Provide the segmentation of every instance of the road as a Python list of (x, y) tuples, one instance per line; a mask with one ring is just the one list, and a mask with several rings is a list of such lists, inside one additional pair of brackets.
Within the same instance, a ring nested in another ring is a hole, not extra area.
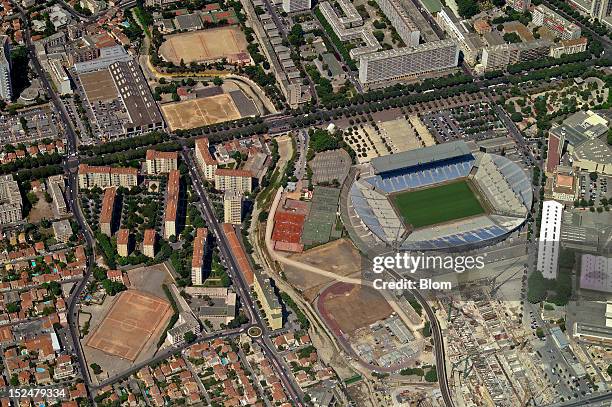
[(202, 212), (209, 230), (213, 231), (217, 241), (221, 257), (234, 283), (235, 289), (248, 313), (249, 320), (262, 329), (263, 335), (255, 340), (269, 358), (278, 374), (289, 397), (296, 405), (302, 406), (299, 388), (295, 383), (291, 374), (276, 352), (275, 348), (269, 338), (269, 328), (257, 310), (250, 293), (250, 288), (241, 273), (235, 259), (229, 249), (229, 244), (225, 235), (222, 231), (202, 182), (200, 175), (187, 147), (183, 147), (182, 158), (189, 169), (194, 188), (199, 197)]

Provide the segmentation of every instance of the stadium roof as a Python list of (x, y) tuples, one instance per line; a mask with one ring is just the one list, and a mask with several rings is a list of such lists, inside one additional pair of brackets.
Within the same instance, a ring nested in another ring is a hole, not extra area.
[(459, 140), (451, 142), (399, 153), (375, 158), (371, 160), (371, 164), (374, 169), (376, 174), (387, 172), (419, 165), (466, 155), (471, 154), (471, 151), (464, 141)]

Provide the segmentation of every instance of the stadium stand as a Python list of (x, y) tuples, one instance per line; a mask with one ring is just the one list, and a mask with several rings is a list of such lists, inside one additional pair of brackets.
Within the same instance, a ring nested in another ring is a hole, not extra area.
[[(395, 246), (401, 240), (400, 250), (443, 250), (466, 246), (475, 247), (489, 244), (502, 238), (523, 224), (531, 206), (533, 194), (530, 180), (524, 170), (505, 157), (479, 152), (473, 154), (463, 140), (377, 158), (371, 161), (369, 171), (362, 172), (364, 176), (354, 181), (349, 190), (347, 201), (351, 222), (360, 230), (365, 229), (382, 242)], [(388, 195), (441, 184), (461, 179), (471, 179), (483, 199), (488, 202), (486, 214), (412, 230), (408, 230), (391, 204)]]

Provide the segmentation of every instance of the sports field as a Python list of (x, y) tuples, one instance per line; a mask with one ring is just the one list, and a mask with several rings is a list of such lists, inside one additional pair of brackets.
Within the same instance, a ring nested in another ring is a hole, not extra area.
[(182, 61), (186, 64), (193, 62), (201, 62), (221, 59), (226, 58), (229, 60), (241, 59), (241, 55), (247, 53), (247, 42), (244, 34), (241, 30), (239, 26), (227, 26), (218, 28), (175, 34), (167, 36), (159, 49), (159, 54), (168, 61), (178, 65)]
[(421, 190), (399, 193), (391, 197), (393, 203), (406, 224), (411, 224), (414, 228), (418, 228), (426, 226), (450, 221), (484, 213), (484, 209), (466, 181), (457, 182)]
[(241, 117), (237, 107), (229, 94), (220, 94), (213, 96), (161, 105), (162, 112), (171, 131), (178, 129), (190, 129), (210, 124), (239, 119)]

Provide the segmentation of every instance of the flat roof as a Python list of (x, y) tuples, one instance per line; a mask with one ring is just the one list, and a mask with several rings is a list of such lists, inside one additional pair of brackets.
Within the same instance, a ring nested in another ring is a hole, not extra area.
[(466, 143), (461, 140), (422, 148), (375, 158), (371, 159), (371, 164), (377, 174), (395, 170), (448, 159), (465, 155), (471, 154), (471, 151)]

